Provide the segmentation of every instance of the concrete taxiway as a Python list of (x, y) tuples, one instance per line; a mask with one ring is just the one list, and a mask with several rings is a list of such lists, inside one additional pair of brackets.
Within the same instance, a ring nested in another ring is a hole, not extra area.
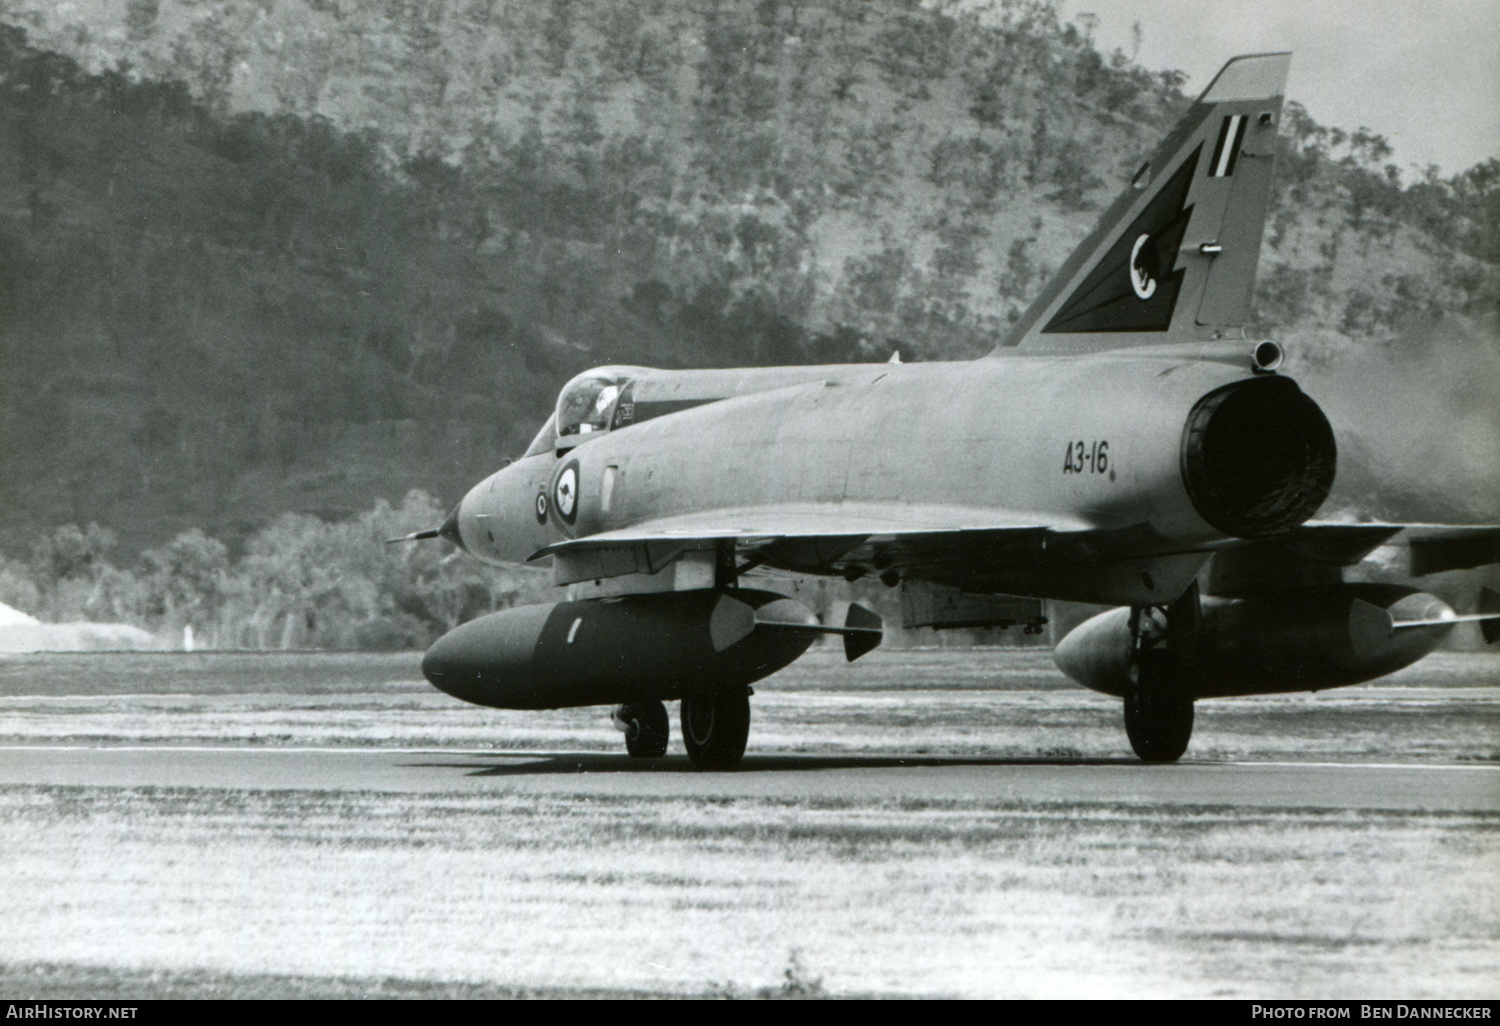
[(406, 793), (595, 794), (601, 797), (790, 798), (801, 800), (973, 800), (1149, 804), (1287, 809), (1500, 812), (1500, 765), (1340, 762), (1182, 762), (1169, 766), (1145, 766), (1133, 760), (1038, 760), (837, 755), (748, 754), (738, 771), (723, 773), (695, 772), (681, 755), (643, 762), (622, 755), (563, 751), (470, 751), (391, 748), (334, 749), (158, 746), (0, 746), (0, 786), (294, 790)]

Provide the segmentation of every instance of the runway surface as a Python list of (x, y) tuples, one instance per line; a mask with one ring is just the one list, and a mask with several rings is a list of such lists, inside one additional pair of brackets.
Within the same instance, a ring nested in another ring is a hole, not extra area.
[(464, 706), (422, 683), (413, 656), (253, 655), (34, 657), (0, 661), (0, 992), (15, 998), (685, 995), (1211, 996), (1388, 999), (1493, 997), (1500, 978), (1500, 659), (1447, 653), (1380, 683), (1328, 693), (1202, 702), (1189, 757), (1173, 766), (1144, 766), (1128, 755), (1117, 702), (1069, 686), (1040, 651), (873, 652), (851, 670), (836, 653), (814, 653), (757, 688), (749, 755), (735, 772), (694, 772), (676, 736), (665, 760), (629, 760), (603, 709), (511, 713)]
[(804, 800), (977, 800), (1239, 806), (1256, 808), (1500, 812), (1500, 766), (1322, 762), (1198, 763), (1188, 760), (1169, 766), (1145, 766), (1133, 760), (934, 758), (903, 758), (884, 755), (749, 755), (736, 772), (696, 773), (683, 756), (637, 761), (622, 755), (577, 752), (191, 747), (163, 745), (135, 747), (13, 746), (0, 748), (0, 786), (142, 787), (420, 793), (568, 794), (598, 797), (777, 798)]

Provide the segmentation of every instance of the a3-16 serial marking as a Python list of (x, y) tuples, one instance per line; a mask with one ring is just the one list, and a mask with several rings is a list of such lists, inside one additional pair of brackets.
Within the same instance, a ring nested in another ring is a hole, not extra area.
[(1105, 474), (1109, 471), (1108, 440), (1096, 440), (1090, 443), (1081, 440), (1065, 443), (1065, 458), (1062, 470), (1063, 474)]

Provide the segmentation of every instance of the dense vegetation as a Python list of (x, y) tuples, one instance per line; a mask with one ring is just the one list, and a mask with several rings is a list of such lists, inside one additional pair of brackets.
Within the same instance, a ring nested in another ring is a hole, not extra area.
[[(298, 535), (385, 530), (370, 503), (421, 488), (448, 501), (526, 443), (564, 379), (589, 364), (714, 365), (859, 359), (968, 357), (990, 349), (1184, 103), (1178, 74), (1150, 74), (1117, 53), (1106, 56), (1041, 0), (1002, 0), (980, 16), (859, 0), (715, 4), (672, 0), (411, 4), (401, 0), (304, 0), (269, 6), (240, 0), (111, 0), (73, 9), (41, 0), (15, 0), (0, 18), (0, 549), (26, 554), (64, 522), (105, 524), (89, 546), (118, 537), (117, 562), (197, 560), (251, 582), (269, 544), (302, 545), (274, 532), (295, 512)], [(1385, 338), (1413, 316), (1491, 311), (1500, 292), (1500, 162), (1406, 182), (1379, 135), (1320, 127), (1291, 105), (1257, 302), (1259, 329), (1303, 337), (1320, 357)], [(55, 617), (110, 608), (153, 625), (177, 613), (158, 569), (131, 570), (128, 602), (98, 583), (56, 588), (33, 557), (34, 608)], [(297, 643), (367, 644), (331, 622), (439, 625), (389, 578), (368, 570), (381, 596), (355, 617), (321, 617)], [(202, 623), (233, 643), (278, 643), (254, 612), (270, 600), (248, 583)]]
[(443, 513), (431, 497), (413, 490), (398, 507), (380, 501), (372, 511), (334, 524), (309, 515), (286, 514), (248, 537), (242, 555), (233, 559), (224, 544), (196, 529), (181, 534), (165, 545), (119, 561), (114, 532), (96, 525), (66, 525), (39, 539), (26, 559), (0, 559), (0, 602), (31, 611), (50, 622), (98, 621), (125, 622), (144, 627), (174, 647), (189, 627), (196, 646), (212, 648), (267, 648), (402, 649), (426, 646), (444, 631), (492, 609), (537, 599), (551, 582), (547, 572), (485, 568), (443, 543), (386, 547), (384, 541), (438, 521)]

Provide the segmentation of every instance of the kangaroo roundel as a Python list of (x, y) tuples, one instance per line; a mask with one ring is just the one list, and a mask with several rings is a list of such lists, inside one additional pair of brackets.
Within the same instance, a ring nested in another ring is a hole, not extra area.
[(1041, 333), (1165, 332), (1170, 328), (1186, 269), (1177, 267), (1179, 251), (1195, 207), (1187, 202), (1200, 155), (1197, 149), (1189, 153), (1113, 243), (1095, 255), (1095, 262), (1053, 315)]
[(553, 501), (558, 512), (567, 523), (572, 524), (576, 518), (578, 491), (578, 461), (570, 461), (559, 474), (553, 487)]
[(1159, 258), (1156, 247), (1149, 234), (1141, 234), (1135, 242), (1132, 250), (1130, 268), (1131, 284), (1135, 294), (1141, 300), (1149, 299), (1156, 292), (1157, 282), (1160, 272)]

